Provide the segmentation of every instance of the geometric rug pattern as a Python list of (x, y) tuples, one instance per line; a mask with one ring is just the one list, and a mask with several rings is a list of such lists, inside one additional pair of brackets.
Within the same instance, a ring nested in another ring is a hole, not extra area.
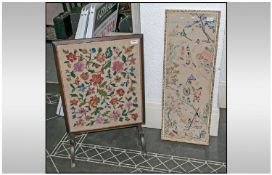
[(56, 94), (46, 93), (46, 103), (49, 104), (54, 104), (58, 103), (60, 95), (61, 94)]
[[(141, 151), (118, 148), (91, 144), (82, 143), (87, 135), (85, 133), (80, 135), (76, 136), (76, 155), (75, 157), (76, 161), (82, 161), (108, 165), (121, 167), (125, 167), (133, 169), (132, 173), (150, 172), (151, 173), (226, 173), (226, 164), (222, 162), (211, 161), (209, 160), (191, 159), (193, 158), (175, 156), (148, 152), (146, 157), (143, 156)], [(50, 155), (51, 157), (67, 159), (70, 159), (70, 149), (68, 133), (67, 135), (66, 133), (59, 143)]]

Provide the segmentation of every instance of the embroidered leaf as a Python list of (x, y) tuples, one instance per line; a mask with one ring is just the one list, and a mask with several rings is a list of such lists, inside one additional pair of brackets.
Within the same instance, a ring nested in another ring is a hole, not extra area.
[(102, 67), (102, 69), (106, 69), (111, 66), (111, 61), (110, 60), (106, 62)]
[(70, 94), (72, 98), (73, 97), (78, 97), (77, 94)]
[(86, 104), (86, 99), (84, 99), (84, 101), (79, 104), (79, 107), (81, 107)]
[(99, 48), (98, 51), (98, 53), (102, 52), (102, 48)]
[(133, 109), (128, 112), (131, 113), (135, 111), (137, 109)]
[(82, 99), (83, 97), (83, 95), (81, 94), (79, 94)]
[(138, 107), (138, 104), (133, 104), (134, 107)]
[(127, 116), (127, 113), (125, 109), (122, 113), (122, 116)]
[(115, 87), (117, 86), (113, 83), (110, 84), (114, 87)]
[(135, 80), (131, 80), (132, 83), (136, 83), (136, 81)]
[(98, 86), (101, 88), (103, 88), (106, 84), (108, 82), (104, 81), (103, 83)]
[(93, 73), (96, 71), (94, 70), (88, 70), (88, 72)]
[(75, 89), (74, 85), (72, 84), (69, 85), (74, 89)]
[(97, 89), (97, 92), (102, 96), (107, 96), (107, 95), (106, 91), (105, 91), (101, 89)]
[(127, 59), (123, 54), (122, 56), (122, 60), (124, 63), (128, 60)]
[(107, 119), (105, 119), (104, 122), (104, 124), (107, 124), (111, 122)]
[(121, 123), (123, 120), (123, 118), (120, 117), (119, 120)]
[(110, 111), (107, 111), (102, 114), (104, 116), (108, 115)]
[(125, 79), (126, 73), (126, 72), (121, 72), (122, 75)]
[(76, 76), (73, 70), (71, 73), (70, 73), (73, 78), (77, 77)]
[(96, 108), (96, 110), (90, 114), (97, 115), (99, 113), (101, 109), (104, 109), (100, 107), (101, 108)]
[(64, 63), (69, 63), (69, 61), (65, 61)]
[(68, 54), (70, 52), (68, 50), (64, 50), (63, 48), (63, 53)]
[(129, 101), (133, 98), (131, 97), (129, 97), (128, 100)]
[(110, 47), (108, 47), (105, 53), (107, 59), (108, 58), (112, 56), (112, 51)]
[(86, 125), (87, 126), (92, 125), (96, 122), (95, 121), (91, 121), (91, 122)]
[(114, 94), (113, 90), (108, 96), (112, 96)]

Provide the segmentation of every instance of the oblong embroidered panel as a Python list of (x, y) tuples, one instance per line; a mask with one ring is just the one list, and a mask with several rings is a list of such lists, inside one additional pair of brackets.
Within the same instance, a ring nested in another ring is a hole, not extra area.
[(220, 11), (206, 11), (184, 10), (166, 10), (165, 15), (165, 39), (163, 85), (163, 112), (161, 137), (165, 140), (177, 141), (205, 145), (209, 144), (209, 128), (211, 115), (212, 99), (214, 75), (216, 56), (218, 31), (220, 15)]
[(54, 42), (55, 56), (59, 79), (61, 86), (65, 117), (67, 130), (70, 132), (80, 132), (101, 130), (129, 126), (135, 124), (139, 124), (144, 123), (144, 105), (143, 70), (142, 35), (133, 35), (131, 36), (118, 36), (93, 39), (76, 40), (66, 41)]

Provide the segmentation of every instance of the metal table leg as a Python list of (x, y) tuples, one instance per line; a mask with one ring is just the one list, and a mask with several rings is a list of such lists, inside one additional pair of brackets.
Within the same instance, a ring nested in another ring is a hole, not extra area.
[(75, 134), (71, 133), (70, 134), (70, 152), (71, 164), (71, 168), (74, 168), (76, 166), (75, 161)]

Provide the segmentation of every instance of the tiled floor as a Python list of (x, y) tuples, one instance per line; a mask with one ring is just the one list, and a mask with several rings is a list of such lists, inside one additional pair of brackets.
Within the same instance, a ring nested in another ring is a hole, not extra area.
[(211, 137), (209, 146), (205, 146), (167, 141), (160, 140), (160, 130), (156, 129), (144, 128), (145, 138), (147, 145), (148, 154), (146, 158), (142, 156), (136, 133), (136, 128), (129, 128), (78, 135), (76, 138), (76, 168), (70, 168), (68, 136), (65, 131), (65, 124), (63, 118), (55, 114), (59, 95), (58, 84), (47, 84), (46, 111), (46, 163), (46, 172), (51, 173), (65, 173), (74, 172), (97, 173), (185, 173), (226, 173), (226, 110), (221, 110), (219, 137)]

